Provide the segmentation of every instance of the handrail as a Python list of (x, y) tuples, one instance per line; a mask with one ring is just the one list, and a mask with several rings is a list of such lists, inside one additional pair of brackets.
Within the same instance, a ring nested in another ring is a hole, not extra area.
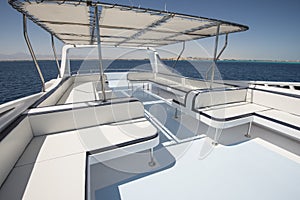
[(23, 14), (23, 32), (26, 43), (30, 52), (31, 56), (33, 60), (39, 75), (42, 83), (42, 92), (45, 92), (45, 81), (40, 68), (38, 64), (37, 60), (32, 47), (30, 41), (28, 37), (27, 30), (27, 19), (25, 14)]
[(58, 71), (59, 78), (61, 78), (61, 74), (60, 67), (57, 56), (55, 47), (53, 34), (51, 34), (51, 39), (52, 47), (56, 63)]
[(8, 108), (5, 110), (0, 112), (0, 118), (11, 111), (15, 109), (15, 107), (10, 107), (12, 108)]

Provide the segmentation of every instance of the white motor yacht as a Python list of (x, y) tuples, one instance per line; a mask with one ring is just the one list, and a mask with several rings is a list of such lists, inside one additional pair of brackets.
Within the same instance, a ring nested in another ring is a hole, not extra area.
[[(85, 0), (8, 0), (9, 4), (18, 12), (22, 13), (24, 37), (38, 72), (42, 87), (39, 93), (9, 102), (0, 105), (0, 200), (26, 199), (31, 200), (52, 199), (92, 200), (109, 199), (119, 200), (150, 199), (262, 199), (280, 199), (298, 200), (300, 196), (300, 95), (300, 83), (256, 81), (237, 81), (216, 79), (217, 62), (227, 45), (229, 35), (249, 30), (247, 26), (220, 20), (165, 11)], [(174, 67), (168, 67), (160, 57), (157, 48), (179, 43), (183, 44), (182, 51), (174, 61), (174, 65), (180, 65), (180, 59), (185, 47), (185, 42), (214, 37), (214, 55), (206, 75), (197, 79), (178, 74)], [(46, 31), (52, 39), (52, 45), (59, 73), (56, 79), (45, 82), (27, 33), (27, 23), (28, 19)], [(107, 72), (104, 68), (102, 51), (105, 47), (113, 49), (124, 48), (141, 51), (149, 58), (150, 70), (135, 70)], [(73, 73), (70, 53), (75, 50), (94, 49), (97, 53), (96, 71), (80, 71)], [(59, 64), (54, 42), (54, 37), (64, 43), (61, 60)], [(225, 40), (223, 48), (217, 47), (221, 38)]]

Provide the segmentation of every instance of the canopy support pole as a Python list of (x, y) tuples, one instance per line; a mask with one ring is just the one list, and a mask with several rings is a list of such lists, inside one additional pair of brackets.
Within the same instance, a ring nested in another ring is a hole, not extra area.
[(32, 58), (34, 62), (36, 68), (40, 77), (42, 84), (42, 92), (45, 92), (45, 83), (44, 78), (41, 71), (39, 66), (35, 55), (29, 39), (28, 37), (27, 30), (27, 19), (25, 14), (23, 14), (23, 34), (28, 48), (30, 52)]
[(214, 81), (215, 71), (216, 64), (217, 58), (218, 42), (219, 38), (220, 26), (220, 24), (218, 24), (216, 33), (215, 46), (214, 53), (213, 62), (211, 75), (210, 88), (211, 89), (212, 89), (213, 81)]
[(208, 77), (208, 73), (212, 70), (213, 66), (216, 66), (216, 63), (214, 63), (218, 60), (219, 60), (220, 57), (226, 48), (228, 43), (228, 33), (227, 33), (225, 38), (225, 42), (223, 47), (216, 58), (215, 60), (214, 58), (214, 62), (207, 71), (206, 74), (205, 78), (207, 81)]
[(151, 66), (152, 70), (154, 74), (158, 73), (158, 57), (157, 59), (158, 54), (155, 48), (149, 47), (148, 46), (147, 50)]
[(217, 60), (219, 60), (220, 57), (226, 48), (228, 43), (228, 32), (225, 37), (225, 43), (222, 49), (218, 55), (216, 59)]
[(183, 43), (182, 49), (175, 62), (172, 67), (174, 70), (175, 68), (175, 67), (178, 62), (178, 61), (182, 55), (185, 49), (185, 40)]
[(52, 47), (56, 63), (58, 71), (59, 78), (61, 78), (61, 74), (60, 67), (57, 56), (55, 47), (53, 34), (51, 34), (51, 39)]
[(99, 21), (98, 6), (95, 6), (95, 15), (96, 27), (97, 41), (98, 53), (99, 65), (100, 75), (101, 87), (103, 98), (104, 103), (106, 101), (105, 86), (104, 78), (103, 67), (102, 58), (101, 47), (100, 34)]

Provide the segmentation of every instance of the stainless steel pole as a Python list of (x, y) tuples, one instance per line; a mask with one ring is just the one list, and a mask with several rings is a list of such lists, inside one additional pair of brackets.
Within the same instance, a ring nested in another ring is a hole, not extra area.
[(210, 88), (212, 88), (212, 85), (214, 80), (215, 70), (217, 58), (218, 42), (219, 38), (220, 26), (220, 24), (218, 24), (216, 33), (215, 46), (214, 53), (213, 62), (211, 76)]
[(51, 39), (52, 47), (54, 55), (55, 58), (58, 71), (59, 78), (61, 78), (61, 74), (60, 67), (57, 57), (56, 51), (54, 43), (54, 38), (52, 33), (51, 35)]
[(173, 71), (175, 67), (183, 53), (185, 49), (185, 40), (183, 43), (182, 49), (177, 58), (175, 62), (172, 67)]
[(101, 88), (103, 97), (103, 101), (106, 101), (105, 86), (104, 78), (103, 67), (102, 59), (101, 46), (100, 35), (99, 20), (98, 7), (97, 5), (95, 6), (96, 26), (97, 42), (98, 52), (99, 66), (100, 74)]
[(225, 43), (222, 49), (218, 55), (216, 59), (217, 60), (218, 60), (226, 48), (228, 43), (228, 34), (227, 32), (225, 39)]
[(42, 91), (45, 92), (45, 83), (44, 78), (41, 71), (39, 66), (35, 55), (29, 39), (28, 37), (27, 30), (27, 19), (25, 14), (23, 14), (23, 32), (26, 43), (30, 52), (31, 56), (33, 60), (39, 75), (42, 83)]

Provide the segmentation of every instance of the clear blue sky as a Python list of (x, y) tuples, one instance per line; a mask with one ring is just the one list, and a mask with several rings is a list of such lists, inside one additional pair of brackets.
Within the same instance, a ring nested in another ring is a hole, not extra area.
[[(247, 25), (250, 29), (246, 32), (232, 34), (229, 39), (229, 45), (222, 57), (227, 58), (252, 59), (265, 59), (288, 60), (300, 60), (300, 0), (179, 0), (127, 0), (113, 1), (104, 1), (105, 2), (123, 4), (129, 5), (132, 4), (136, 6), (141, 5), (141, 7), (157, 9), (164, 9), (166, 3), (168, 11), (171, 11), (225, 20), (239, 23)], [(6, 0), (0, 0), (0, 54), (11, 54), (24, 53), (29, 54), (23, 38), (22, 27), (22, 15), (10, 7)], [(35, 50), (39, 54), (52, 54), (49, 34), (42, 30), (36, 25), (29, 23), (29, 31), (31, 40)], [(206, 39), (198, 42), (211, 52), (212, 39)], [(57, 42), (57, 48), (61, 48), (61, 44)]]

